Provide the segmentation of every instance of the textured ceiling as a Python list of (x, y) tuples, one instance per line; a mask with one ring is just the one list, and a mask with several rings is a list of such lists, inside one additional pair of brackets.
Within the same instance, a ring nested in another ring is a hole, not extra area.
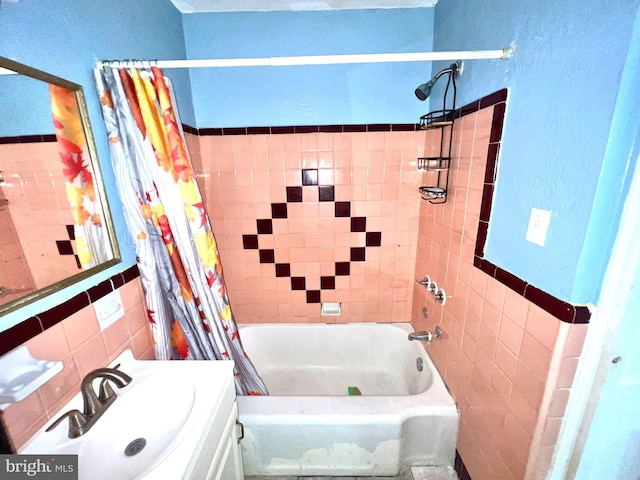
[(171, 0), (178, 10), (184, 13), (214, 12), (249, 11), (302, 10), (362, 9), (377, 8), (401, 8), (434, 7), (438, 0)]

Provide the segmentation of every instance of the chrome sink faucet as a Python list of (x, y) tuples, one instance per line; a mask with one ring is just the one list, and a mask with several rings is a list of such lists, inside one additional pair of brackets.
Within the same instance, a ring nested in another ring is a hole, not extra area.
[[(100, 368), (92, 371), (87, 374), (82, 381), (81, 386), (81, 392), (83, 399), (83, 413), (76, 409), (68, 411), (61, 416), (51, 425), (45, 430), (49, 432), (58, 425), (67, 417), (69, 417), (69, 438), (76, 438), (86, 433), (96, 422), (108, 408), (117, 398), (110, 383), (113, 382), (118, 388), (122, 388), (129, 384), (132, 380), (130, 376), (117, 369), (119, 365), (114, 368)], [(99, 393), (97, 395), (93, 387), (93, 381), (98, 378), (102, 378), (99, 389)]]

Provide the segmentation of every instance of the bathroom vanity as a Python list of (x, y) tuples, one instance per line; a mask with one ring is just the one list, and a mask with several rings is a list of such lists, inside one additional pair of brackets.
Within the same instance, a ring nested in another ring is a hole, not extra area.
[[(244, 478), (239, 442), (242, 435), (242, 427), (238, 420), (232, 361), (139, 361), (134, 359), (130, 351), (126, 351), (111, 364), (132, 378), (129, 384), (121, 388), (112, 386), (117, 398), (87, 432), (76, 438), (69, 438), (68, 421), (64, 420), (49, 432), (45, 430), (53, 423), (53, 419), (28, 442), (19, 453), (49, 455), (78, 454), (79, 480), (142, 479), (146, 480), (175, 479), (206, 480), (210, 479), (237, 480)], [(79, 393), (54, 418), (75, 409), (83, 411), (83, 398)], [(96, 393), (100, 388), (100, 378), (93, 383)]]

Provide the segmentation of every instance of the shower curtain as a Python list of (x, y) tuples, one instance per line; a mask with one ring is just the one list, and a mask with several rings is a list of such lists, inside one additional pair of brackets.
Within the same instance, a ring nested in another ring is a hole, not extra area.
[(112, 162), (128, 228), (133, 240), (148, 308), (148, 317), (156, 346), (156, 359), (230, 359), (235, 361), (235, 384), (238, 394), (260, 395), (267, 394), (266, 388), (243, 349), (228, 298), (216, 242), (192, 168), (174, 99), (170, 80), (156, 67), (150, 71), (134, 69), (114, 69), (106, 67), (93, 71), (109, 139)]
[(66, 194), (72, 211), (75, 243), (78, 261), (84, 270), (101, 264), (113, 258), (113, 253), (102, 220), (103, 205), (95, 194), (93, 176), (88, 161), (86, 138), (75, 94), (72, 90), (52, 84), (49, 87), (51, 107), (59, 154), (65, 179)]

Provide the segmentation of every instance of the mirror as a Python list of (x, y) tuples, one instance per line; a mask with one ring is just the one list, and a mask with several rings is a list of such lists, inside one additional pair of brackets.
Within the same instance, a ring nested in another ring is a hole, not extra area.
[(0, 178), (0, 316), (90, 276), (120, 262), (120, 256), (110, 215), (81, 86), (0, 56)]

